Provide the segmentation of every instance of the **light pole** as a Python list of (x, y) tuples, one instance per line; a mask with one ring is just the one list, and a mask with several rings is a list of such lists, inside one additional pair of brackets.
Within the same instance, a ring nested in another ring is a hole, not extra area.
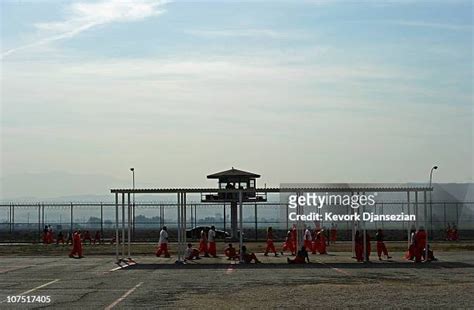
[[(430, 233), (432, 233), (432, 224), (431, 220), (432, 214), (432, 191), (430, 191)], [(432, 185), (433, 171), (439, 168), (437, 167), (439, 166), (433, 166), (430, 171), (430, 175), (429, 186), (431, 189)]]
[[(133, 236), (135, 233), (135, 194), (133, 191), (132, 196), (132, 226)], [(135, 170), (133, 167), (129, 169), (132, 173), (132, 189), (135, 190)]]
[[(429, 181), (430, 195), (429, 197), (430, 201), (430, 214), (432, 217), (432, 191), (431, 189), (432, 185), (433, 171), (438, 169), (438, 166), (433, 166), (430, 171), (430, 177)], [(425, 261), (428, 261), (428, 236), (425, 248)], [(432, 233), (432, 224), (430, 221), (430, 236)], [(426, 226), (426, 230), (427, 232), (427, 228)]]
[(430, 174), (429, 187), (433, 186), (432, 185), (432, 181), (433, 171), (439, 168), (437, 167), (439, 166), (433, 166), (431, 169)]

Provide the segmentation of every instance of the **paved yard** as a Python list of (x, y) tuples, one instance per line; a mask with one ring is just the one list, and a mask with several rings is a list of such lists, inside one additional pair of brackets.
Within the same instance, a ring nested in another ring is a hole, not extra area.
[[(474, 252), (437, 252), (440, 261), (417, 265), (404, 261), (401, 252), (393, 253), (394, 259), (389, 262), (355, 263), (348, 252), (339, 252), (327, 256), (311, 255), (311, 265), (299, 266), (289, 266), (284, 263), (286, 258), (265, 257), (258, 253), (263, 265), (236, 265), (222, 258), (215, 259), (207, 258), (179, 267), (173, 263), (175, 258), (168, 259), (145, 256), (135, 257), (139, 264), (122, 269), (117, 269), (112, 256), (91, 256), (80, 260), (61, 257), (2, 256), (0, 271), (0, 308), (64, 308), (103, 309), (107, 307), (120, 308), (138, 307), (147, 308), (155, 307), (166, 308), (248, 308), (339, 307), (445, 307), (449, 308), (474, 307)], [(51, 303), (9, 303), (7, 297), (16, 295), (30, 296), (50, 296)]]

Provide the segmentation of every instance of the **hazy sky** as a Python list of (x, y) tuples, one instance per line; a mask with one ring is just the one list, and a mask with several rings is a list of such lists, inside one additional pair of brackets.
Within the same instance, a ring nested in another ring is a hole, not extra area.
[(473, 180), (473, 1), (227, 1), (186, 1), (166, 2), (142, 0), (126, 1), (7, 1), (1, 1), (1, 156), (2, 197), (32, 196), (45, 197), (80, 194), (107, 194), (109, 187), (129, 185), (131, 165), (137, 169), (137, 186), (214, 186), (214, 182), (205, 179), (207, 174), (234, 167), (263, 174), (261, 182), (270, 185), (293, 182), (393, 182), (426, 181), (432, 164), (440, 165), (434, 180), (445, 182), (464, 182)]

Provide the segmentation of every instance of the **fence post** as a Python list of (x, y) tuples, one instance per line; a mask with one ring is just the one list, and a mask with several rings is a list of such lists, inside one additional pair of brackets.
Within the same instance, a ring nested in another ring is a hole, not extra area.
[[(411, 243), (410, 241), (411, 233), (411, 229), (412, 223), (411, 221), (407, 221), (407, 248), (409, 248)], [(407, 191), (407, 212), (410, 217), (411, 212), (410, 211), (410, 202), (411, 204), (410, 197), (410, 191)]]
[(44, 203), (42, 203), (42, 227), (46, 226), (45, 225), (45, 221), (44, 208)]
[(161, 205), (159, 205), (159, 215), (160, 213), (159, 223), (160, 225), (158, 226), (162, 227), (163, 225), (163, 206)]
[(38, 204), (38, 236), (41, 243), (41, 206), (39, 202)]
[(103, 229), (103, 204), (101, 201), (100, 210), (101, 215), (100, 220), (101, 220), (100, 224), (101, 234), (101, 239), (102, 239), (104, 234)]
[(133, 193), (133, 199), (132, 216), (132, 237), (134, 241), (135, 239), (135, 211), (136, 207), (135, 198), (135, 193)]
[[(346, 237), (349, 231), (349, 221), (346, 221)], [(346, 207), (346, 214), (348, 215), (352, 214), (350, 212), (350, 208), (348, 204)]]
[[(381, 211), (383, 215), (384, 213), (384, 204), (385, 203), (381, 202)], [(382, 221), (381, 225), (382, 227), (382, 231), (384, 228), (384, 221)]]
[(255, 223), (255, 241), (259, 240), (258, 239), (258, 228), (257, 211), (257, 204), (256, 202), (254, 208), (254, 213), (255, 213), (254, 215), (255, 219), (254, 217)]
[[(427, 194), (426, 190), (423, 191), (424, 195), (424, 200), (423, 198), (424, 204), (424, 224), (426, 232), (428, 232), (428, 226), (427, 228), (428, 222), (428, 213), (427, 206), (428, 208), (427, 201)], [(425, 249), (425, 258), (428, 258), (428, 246), (426, 246)], [(430, 234), (427, 233), (427, 236), (426, 239), (428, 245), (429, 237), (431, 237), (431, 231)], [(431, 203), (431, 198), (430, 200), (430, 205)]]
[(416, 218), (415, 224), (415, 228), (418, 229), (419, 225), (419, 220), (418, 203), (418, 191), (416, 191), (415, 194), (415, 216), (416, 214), (415, 220)]
[(197, 215), (197, 204), (195, 204), (194, 207), (194, 218), (193, 227), (196, 227), (197, 225), (196, 217)]
[(12, 205), (12, 213), (11, 211), (12, 217), (12, 233), (14, 233), (15, 229), (15, 210), (13, 202)]
[[(377, 204), (375, 201), (374, 206), (374, 212), (375, 214), (379, 214), (377, 211)], [(377, 232), (378, 228), (378, 224), (376, 220), (375, 222), (375, 229)]]
[[(404, 213), (404, 204), (402, 201), (401, 206), (401, 212)], [(406, 221), (402, 221), (402, 230), (405, 230), (405, 225)]]
[(163, 207), (162, 205), (158, 205), (159, 207), (159, 226), (162, 227), (163, 225)]
[(458, 205), (457, 201), (455, 205), (456, 211), (456, 224), (458, 231), (459, 229), (459, 214)]
[(430, 197), (430, 234), (433, 238), (433, 205), (431, 199), (431, 195)]
[(223, 223), (224, 227), (224, 231), (226, 231), (226, 205), (224, 202), (223, 207), (223, 213), (224, 221)]
[(9, 225), (9, 232), (11, 238), (12, 228), (12, 215), (11, 217), (12, 211), (12, 203), (10, 203), (9, 206), (8, 217), (9, 217), (8, 221)]
[(444, 218), (444, 222), (443, 220), (444, 224), (443, 229), (446, 229), (446, 225), (447, 221), (446, 220), (447, 216), (446, 211), (446, 203), (443, 204)]
[(72, 236), (73, 230), (73, 224), (74, 226), (73, 217), (73, 204), (71, 201), (70, 206), (70, 236)]

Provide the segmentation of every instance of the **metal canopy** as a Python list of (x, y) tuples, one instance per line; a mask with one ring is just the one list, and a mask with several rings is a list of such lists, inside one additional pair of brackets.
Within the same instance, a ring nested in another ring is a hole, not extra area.
[(419, 192), (432, 191), (434, 187), (418, 186), (407, 186), (385, 187), (364, 187), (306, 187), (282, 188), (238, 189), (201, 188), (165, 188), (143, 189), (111, 189), (111, 193), (154, 193), (158, 194), (163, 193), (217, 193), (262, 192), (272, 193), (287, 192), (304, 192), (308, 191), (317, 192)]

